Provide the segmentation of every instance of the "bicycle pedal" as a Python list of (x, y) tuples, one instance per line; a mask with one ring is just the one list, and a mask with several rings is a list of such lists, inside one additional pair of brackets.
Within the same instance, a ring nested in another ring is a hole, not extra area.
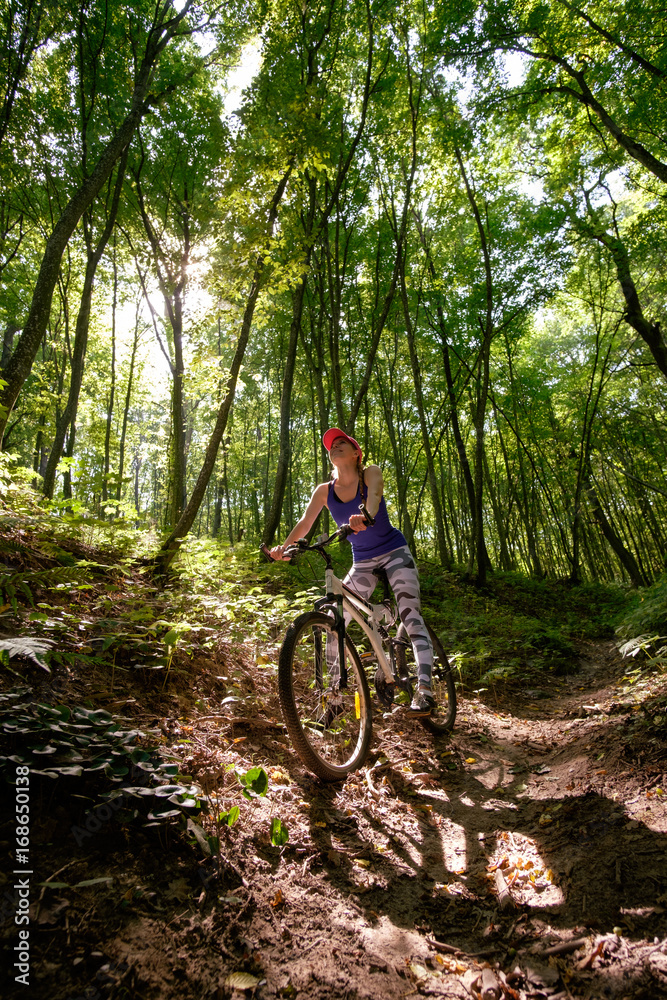
[(384, 672), (379, 666), (375, 675), (375, 687), (378, 698), (382, 704), (387, 708), (391, 708), (394, 702), (395, 690), (395, 684), (387, 682)]

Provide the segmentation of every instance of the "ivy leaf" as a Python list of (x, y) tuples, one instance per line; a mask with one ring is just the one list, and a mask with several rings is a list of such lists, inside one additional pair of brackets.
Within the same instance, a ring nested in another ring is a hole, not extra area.
[(237, 778), (243, 787), (243, 796), (249, 799), (265, 796), (268, 790), (268, 775), (264, 768), (260, 767), (254, 767), (244, 774), (241, 772), (235, 772)]
[(240, 810), (238, 806), (233, 806), (228, 811), (220, 813), (218, 818), (220, 823), (229, 827), (232, 827), (239, 820)]
[(289, 839), (289, 834), (287, 828), (279, 818), (275, 817), (271, 819), (270, 830), (270, 839), (272, 844), (279, 847), (284, 845)]

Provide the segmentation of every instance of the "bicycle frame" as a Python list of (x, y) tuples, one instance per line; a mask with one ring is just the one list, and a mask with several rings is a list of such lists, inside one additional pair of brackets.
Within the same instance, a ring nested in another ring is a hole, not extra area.
[(327, 566), (325, 574), (326, 597), (314, 602), (317, 610), (336, 604), (336, 627), (339, 645), (339, 661), (341, 672), (340, 686), (344, 689), (347, 685), (347, 672), (344, 653), (345, 623), (343, 618), (345, 611), (358, 624), (370, 642), (388, 684), (394, 683), (393, 669), (387, 659), (380, 630), (381, 624), (393, 625), (396, 619), (391, 613), (386, 604), (373, 604), (358, 596), (337, 577), (331, 567)]

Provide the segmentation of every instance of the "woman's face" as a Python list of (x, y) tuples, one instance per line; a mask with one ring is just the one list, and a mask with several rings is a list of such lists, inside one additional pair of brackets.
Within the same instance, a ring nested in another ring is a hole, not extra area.
[(329, 452), (329, 456), (333, 465), (337, 464), (337, 460), (353, 458), (356, 462), (357, 452), (353, 445), (346, 439), (342, 437), (338, 437), (334, 441)]

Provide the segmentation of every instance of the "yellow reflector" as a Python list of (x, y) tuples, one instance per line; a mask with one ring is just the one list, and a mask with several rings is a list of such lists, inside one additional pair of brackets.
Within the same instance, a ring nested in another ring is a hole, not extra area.
[(356, 719), (359, 720), (360, 718), (360, 702), (359, 693), (357, 690), (355, 693), (355, 711)]

